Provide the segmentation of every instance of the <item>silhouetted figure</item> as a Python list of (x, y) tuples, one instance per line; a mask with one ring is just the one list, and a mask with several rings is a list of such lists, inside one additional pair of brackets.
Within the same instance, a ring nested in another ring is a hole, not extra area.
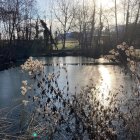
[(53, 48), (52, 44), (53, 45), (54, 45), (57, 50), (58, 50), (56, 43), (53, 38), (52, 35), (51, 31), (49, 30), (46, 24), (43, 20), (40, 20), (41, 23), (44, 29), (44, 38), (46, 42), (46, 46), (49, 47), (49, 40), (51, 44), (51, 48), (48, 50), (52, 50)]

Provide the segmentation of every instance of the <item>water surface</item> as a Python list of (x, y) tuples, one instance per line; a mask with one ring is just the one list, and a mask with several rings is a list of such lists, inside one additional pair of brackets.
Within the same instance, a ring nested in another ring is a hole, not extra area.
[[(60, 68), (60, 73), (61, 73), (59, 81), (59, 85), (60, 89), (63, 89), (66, 84), (67, 80), (66, 79), (66, 73), (62, 67), (65, 67), (67, 70), (69, 85), (70, 87), (69, 94), (74, 94), (75, 92), (75, 86), (76, 88), (76, 92), (80, 92), (81, 88), (86, 86), (89, 85), (93, 84), (101, 90), (102, 91), (98, 93), (98, 98), (101, 103), (105, 106), (108, 106), (106, 99), (110, 96), (108, 91), (121, 90), (122, 85), (124, 90), (128, 93), (127, 96), (131, 95), (131, 91), (132, 83), (131, 79), (129, 75), (124, 73), (122, 68), (121, 68), (117, 65), (88, 65), (88, 63), (93, 63), (94, 61), (95, 60), (83, 57), (50, 57), (52, 58), (46, 57), (47, 58), (43, 57), (42, 58), (38, 58), (38, 59), (43, 61), (44, 64), (54, 64), (49, 66), (45, 65), (45, 69), (46, 73), (48, 73), (57, 72)], [(14, 67), (16, 68), (11, 68), (7, 70), (1, 71), (0, 72), (0, 117), (2, 118), (6, 117), (10, 119), (14, 119), (12, 126), (10, 126), (9, 130), (10, 132), (12, 127), (12, 133), (17, 133), (19, 129), (19, 127), (21, 123), (20, 111), (23, 106), (21, 103), (23, 98), (20, 91), (21, 84), (22, 80), (28, 80), (25, 74), (23, 73), (22, 72), (20, 67)], [(106, 61), (102, 59), (99, 60), (97, 60), (97, 61), (102, 63)], [(28, 118), (26, 114), (24, 120), (25, 120), (29, 119)], [(10, 122), (6, 120), (8, 124)], [(57, 65), (59, 62), (60, 66)]]

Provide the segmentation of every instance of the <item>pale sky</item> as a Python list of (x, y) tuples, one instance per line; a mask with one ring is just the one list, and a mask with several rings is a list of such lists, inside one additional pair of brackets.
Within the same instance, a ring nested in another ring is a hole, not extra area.
[[(40, 15), (42, 19), (46, 19), (48, 25), (50, 23), (51, 15), (50, 11), (51, 7), (50, 9), (50, 3), (54, 0), (37, 0), (37, 8), (38, 8), (40, 12), (39, 15)], [(105, 11), (105, 9), (109, 9), (113, 7), (114, 7), (114, 0), (96, 0), (96, 4), (97, 8), (96, 6), (97, 10), (100, 6), (100, 1), (102, 4), (102, 6)], [(122, 24), (121, 23), (123, 18), (123, 15), (119, 10), (118, 8), (118, 23)], [(115, 23), (114, 14), (113, 14), (112, 18), (109, 14), (110, 18), (108, 19), (110, 23), (108, 24), (113, 24)], [(88, 3), (92, 3), (92, 0), (84, 0), (85, 2), (86, 3), (87, 3), (92, 6), (93, 5)], [(122, 0), (117, 0), (117, 2), (118, 6), (119, 4), (121, 1)], [(57, 22), (53, 23), (53, 28), (54, 28), (57, 26), (55, 25), (56, 23)], [(83, 2), (83, 0), (78, 0), (81, 2)], [(55, 19), (55, 17), (52, 18)], [(73, 0), (69, 0), (71, 1)]]
[[(41, 13), (39, 13), (43, 16), (46, 15), (46, 18), (50, 18), (50, 5), (51, 1), (54, 1), (52, 0), (37, 0), (37, 5), (39, 6), (37, 6), (39, 10)], [(100, 1), (102, 4), (103, 9), (108, 9), (112, 7), (114, 7), (114, 0), (96, 0), (97, 7), (99, 8), (100, 6)], [(87, 3), (92, 3), (92, 0), (84, 0), (85, 1), (85, 3), (89, 2)], [(120, 18), (120, 14), (118, 11), (118, 19), (122, 18), (121, 16)], [(117, 4), (120, 5), (118, 4), (122, 1), (121, 0), (117, 0)], [(83, 0), (80, 0), (82, 3)]]
[(40, 10), (45, 10), (46, 6), (47, 8), (48, 0), (37, 0), (37, 2), (39, 6)]
[[(37, 3), (38, 7), (37, 7), (42, 14), (42, 15), (45, 15), (44, 11), (45, 12), (47, 13), (45, 14), (49, 14), (50, 9), (49, 11), (50, 7), (49, 9), (49, 4), (51, 0), (37, 0)], [(44, 13), (42, 13), (42, 12), (43, 12)]]
[[(100, 5), (100, 1), (102, 4), (102, 5), (104, 8), (107, 7), (109, 8), (114, 6), (114, 0), (96, 0), (98, 8)], [(49, 3), (53, 0), (37, 0), (37, 2), (40, 8), (40, 10), (44, 10), (49, 9)], [(88, 3), (91, 1), (92, 3), (92, 0), (87, 0), (85, 0), (85, 3), (88, 1)], [(120, 2), (120, 0), (117, 0), (117, 4), (121, 3)], [(80, 1), (82, 2), (83, 0)]]

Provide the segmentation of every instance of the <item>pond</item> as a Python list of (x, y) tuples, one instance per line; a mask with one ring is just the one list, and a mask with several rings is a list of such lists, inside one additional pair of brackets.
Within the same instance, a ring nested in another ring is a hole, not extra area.
[[(43, 57), (37, 59), (42, 60), (45, 64), (57, 64), (59, 61), (62, 65), (64, 64), (68, 64), (64, 67), (66, 67), (68, 71), (68, 79), (70, 84), (70, 88), (71, 92), (73, 92), (75, 88), (75, 86), (80, 88), (89, 84), (91, 80), (91, 78), (95, 84), (104, 87), (102, 88), (108, 87), (108, 91), (109, 90), (120, 88), (120, 85), (123, 85), (129, 93), (131, 91), (130, 87), (131, 81), (130, 76), (125, 74), (122, 69), (118, 66), (106, 65), (88, 65), (88, 63), (93, 62), (94, 62), (94, 60), (85, 58), (86, 57), (59, 57), (47, 58)], [(26, 79), (25, 75), (24, 75), (21, 70), (20, 67), (12, 68), (2, 71), (0, 71), (0, 107), (5, 107), (9, 105), (11, 105), (15, 103), (21, 98), (20, 89), (21, 85), (21, 81)], [(53, 71), (53, 67), (57, 72), (58, 67), (56, 66), (46, 66), (46, 72), (48, 73), (52, 73)], [(60, 85), (63, 87), (65, 84), (64, 77), (63, 71), (61, 74), (61, 78)], [(102, 58), (98, 61), (102, 62)], [(82, 65), (83, 63), (87, 65)]]
[[(130, 96), (132, 91), (131, 90), (132, 84), (133, 84), (130, 76), (124, 72), (122, 68), (121, 68), (117, 65), (106, 65), (102, 64), (107, 61), (103, 59), (95, 60), (99, 63), (98, 65), (94, 65), (95, 61), (93, 59), (84, 57), (40, 57), (39, 60), (42, 60), (45, 65), (45, 69), (46, 73), (49, 73), (56, 72), (59, 68), (56, 63), (60, 63), (61, 67), (66, 67), (68, 72), (68, 79), (70, 88), (69, 93), (69, 94), (73, 94), (75, 91), (75, 89), (79, 92), (81, 88), (91, 84), (95, 84), (101, 90), (103, 95), (98, 95), (100, 103), (101, 101), (103, 105), (104, 106), (108, 106), (106, 99), (109, 95), (109, 91), (118, 90), (121, 86), (128, 94), (126, 95)], [(8, 117), (12, 116), (12, 112), (15, 108), (16, 107), (21, 104), (22, 98), (20, 89), (21, 85), (21, 81), (26, 79), (26, 77), (24, 73), (23, 74), (20, 67), (14, 67), (16, 68), (11, 68), (7, 70), (0, 71), (0, 105), (1, 113), (0, 115), (5, 115), (1, 117), (9, 116)], [(61, 75), (59, 81), (59, 85), (62, 90), (65, 85), (66, 85), (65, 73), (62, 69), (61, 71)], [(15, 116), (18, 120), (19, 119), (15, 114), (14, 118)], [(16, 132), (18, 128), (15, 128), (15, 132)]]

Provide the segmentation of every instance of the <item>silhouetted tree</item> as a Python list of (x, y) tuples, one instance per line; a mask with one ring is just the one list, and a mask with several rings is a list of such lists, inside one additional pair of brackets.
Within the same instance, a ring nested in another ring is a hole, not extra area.
[[(51, 51), (53, 48), (53, 46), (51, 45), (55, 45), (55, 48), (58, 49), (55, 41), (54, 40), (51, 32), (48, 28), (46, 23), (42, 20), (40, 20), (42, 27), (43, 25), (44, 31), (44, 40), (45, 38), (46, 48), (47, 46), (49, 51)], [(52, 48), (49, 48), (49, 40), (51, 44), (50, 43), (51, 47)]]

